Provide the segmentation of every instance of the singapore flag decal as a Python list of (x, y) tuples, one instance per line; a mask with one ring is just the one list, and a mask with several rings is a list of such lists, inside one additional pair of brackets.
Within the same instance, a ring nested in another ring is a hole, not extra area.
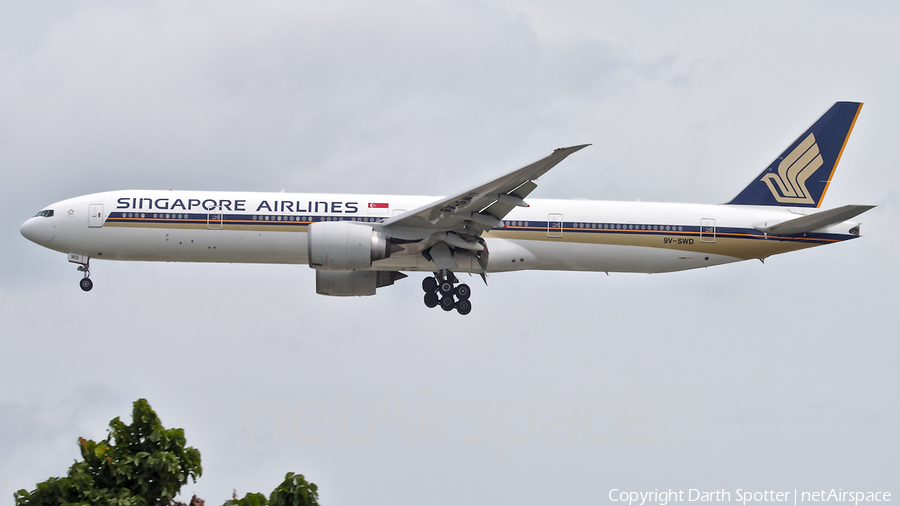
[(367, 208), (368, 206), (368, 214), (372, 214), (376, 215), (381, 214), (385, 212), (389, 209), (389, 203), (381, 203), (369, 202)]

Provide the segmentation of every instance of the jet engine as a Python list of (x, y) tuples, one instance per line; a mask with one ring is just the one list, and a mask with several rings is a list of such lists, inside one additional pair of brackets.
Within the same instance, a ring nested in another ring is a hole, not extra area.
[(310, 267), (319, 270), (344, 271), (369, 268), (374, 261), (387, 258), (394, 252), (399, 251), (401, 248), (389, 242), (386, 236), (369, 225), (357, 222), (341, 221), (317, 222), (310, 224), (307, 231), (309, 263)]
[(316, 290), (318, 294), (334, 296), (360, 296), (375, 295), (377, 288), (391, 285), (397, 280), (407, 277), (404, 273), (393, 271), (377, 271), (371, 270), (349, 271), (338, 271), (316, 270)]

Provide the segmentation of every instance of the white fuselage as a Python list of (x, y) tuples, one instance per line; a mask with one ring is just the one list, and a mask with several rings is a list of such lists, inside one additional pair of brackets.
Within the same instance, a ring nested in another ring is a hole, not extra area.
[[(384, 219), (432, 203), (441, 197), (424, 196), (125, 190), (94, 194), (62, 201), (46, 208), (53, 216), (35, 216), (22, 225), (22, 235), (52, 250), (100, 259), (143, 261), (271, 263), (308, 264), (307, 225), (321, 221), (362, 221), (375, 224)], [(805, 234), (781, 237), (766, 234), (754, 228), (800, 216), (801, 210), (780, 207), (540, 199), (528, 198), (529, 207), (515, 208), (498, 226), (484, 234), (490, 256), (488, 271), (495, 272), (531, 269), (653, 273), (689, 269), (755, 258), (858, 237), (857, 223), (845, 222)], [(413, 245), (403, 245), (405, 249), (373, 264), (372, 269), (392, 271), (435, 271), (435, 266)], [(458, 271), (480, 272), (472, 259), (460, 257)]]

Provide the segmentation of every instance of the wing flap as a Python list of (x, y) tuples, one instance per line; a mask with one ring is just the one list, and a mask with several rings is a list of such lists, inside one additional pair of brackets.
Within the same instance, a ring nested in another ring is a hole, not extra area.
[(524, 182), (509, 193), (509, 195), (523, 199), (529, 195), (537, 186), (537, 184), (530, 180)]
[(527, 180), (514, 189), (506, 193), (502, 193), (497, 196), (497, 200), (491, 204), (481, 212), (487, 213), (501, 220), (516, 207), (528, 207), (528, 205), (524, 200), (538, 185), (532, 180)]

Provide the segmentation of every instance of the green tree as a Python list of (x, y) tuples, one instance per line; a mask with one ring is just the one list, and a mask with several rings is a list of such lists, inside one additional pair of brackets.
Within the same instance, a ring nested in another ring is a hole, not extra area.
[(248, 494), (240, 500), (235, 499), (227, 501), (223, 506), (319, 506), (317, 487), (314, 483), (308, 483), (303, 475), (291, 473), (287, 473), (283, 482), (272, 492), (267, 501), (263, 494)]
[(110, 429), (106, 439), (96, 442), (80, 437), (78, 443), (84, 461), (74, 463), (65, 478), (52, 478), (38, 485), (34, 491), (19, 490), (14, 496), (17, 506), (73, 506), (77, 505), (104, 506), (146, 506), (169, 505), (189, 478), (195, 481), (202, 473), (199, 450), (187, 446), (183, 429), (165, 429), (156, 414), (144, 398), (133, 403), (132, 423), (128, 426), (117, 417), (110, 422)]
[(291, 473), (287, 473), (284, 480), (270, 495), (269, 502), (269, 506), (319, 506), (317, 487), (314, 483), (307, 482), (303, 475)]
[(269, 504), (264, 494), (258, 493), (248, 493), (241, 499), (228, 500), (223, 506), (266, 506)]

